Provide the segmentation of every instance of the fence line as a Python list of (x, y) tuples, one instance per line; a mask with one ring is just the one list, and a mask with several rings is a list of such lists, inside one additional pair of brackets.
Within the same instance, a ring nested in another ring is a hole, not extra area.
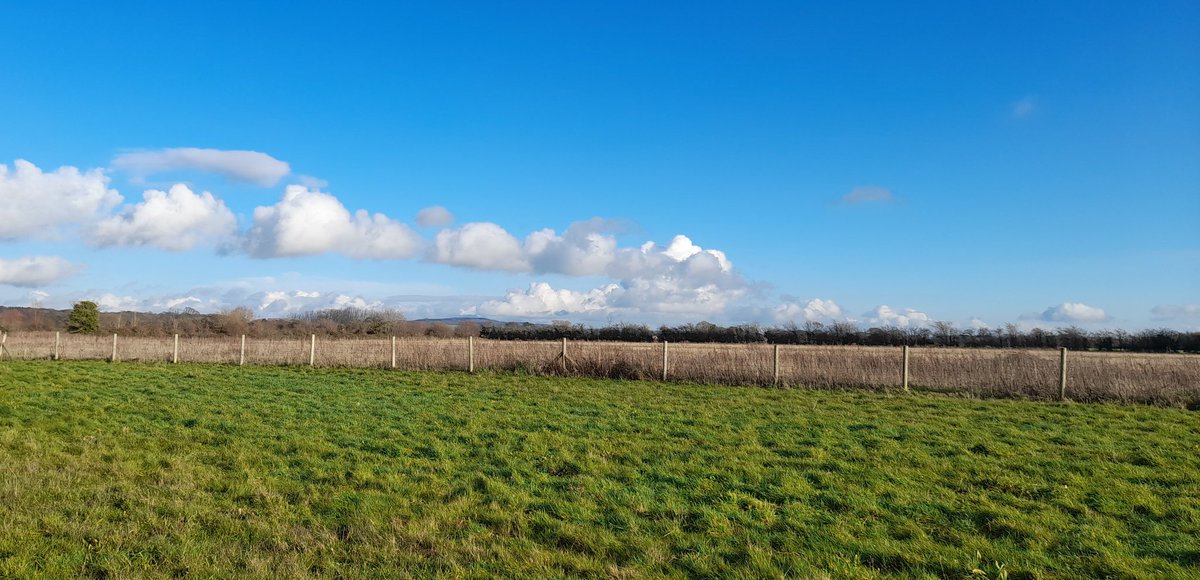
[(380, 337), (323, 340), (319, 346), (314, 333), (307, 340), (230, 337), (112, 337), (111, 345), (100, 346), (103, 337), (53, 333), (0, 334), (0, 359), (95, 360), (245, 364), (306, 364), (313, 366), (374, 367), (413, 370), (517, 370), (534, 373), (761, 385), (921, 389), (989, 396), (1016, 396), (1051, 399), (1139, 401), (1172, 404), (1200, 404), (1200, 357), (1190, 355), (1070, 352), (1072, 371), (1068, 385), (1068, 350), (1060, 348), (1055, 369), (1053, 351), (1035, 350), (732, 344), (659, 343), (661, 360), (654, 361), (654, 343), (519, 341)]

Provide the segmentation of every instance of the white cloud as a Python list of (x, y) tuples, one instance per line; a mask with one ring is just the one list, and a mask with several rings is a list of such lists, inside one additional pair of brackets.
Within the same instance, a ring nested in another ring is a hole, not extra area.
[(1028, 118), (1038, 111), (1038, 104), (1035, 98), (1031, 96), (1026, 96), (1014, 102), (1011, 108), (1011, 115), (1013, 119), (1024, 119)]
[(1084, 323), (1101, 322), (1107, 319), (1106, 313), (1103, 309), (1080, 303), (1064, 303), (1047, 308), (1041, 315), (1042, 320), (1050, 322), (1079, 322)]
[(615, 259), (617, 250), (617, 240), (604, 232), (614, 229), (615, 224), (598, 219), (573, 223), (561, 236), (551, 229), (544, 229), (532, 233), (526, 237), (523, 248), (527, 260), (533, 271), (541, 273), (557, 273), (575, 276), (604, 275)]
[(923, 326), (929, 324), (931, 320), (928, 314), (911, 308), (906, 308), (902, 311), (898, 311), (886, 305), (881, 305), (863, 315), (871, 325), (905, 328), (912, 326)]
[(440, 227), (448, 225), (454, 221), (454, 215), (443, 206), (432, 206), (423, 209), (418, 212), (416, 218), (416, 223), (422, 227)]
[(253, 223), (245, 239), (246, 246), (251, 255), (258, 257), (279, 257), (313, 255), (328, 252), (335, 252), (354, 258), (383, 259), (408, 259), (419, 254), (424, 244), (423, 240), (405, 224), (393, 220), (382, 214), (373, 214), (360, 210), (352, 215), (335, 196), (298, 185), (289, 185), (281, 201), (272, 206), (260, 206), (254, 210)]
[(100, 310), (109, 312), (132, 311), (139, 311), (144, 310), (144, 302), (132, 296), (122, 296), (110, 293), (105, 293), (94, 300)]
[[(489, 301), (463, 312), (512, 317), (546, 317), (573, 313), (589, 319), (616, 316), (628, 318), (663, 320), (719, 317), (750, 293), (749, 285), (733, 271), (732, 265), (721, 251), (700, 248), (685, 236), (676, 236), (666, 247), (648, 242), (637, 248), (615, 248), (615, 242), (599, 242), (588, 229), (582, 227), (573, 234), (569, 232), (561, 236), (545, 234), (543, 239), (532, 236), (525, 246), (532, 256), (559, 255), (543, 263), (546, 270), (567, 274), (600, 273), (603, 265), (603, 273), (619, 280), (585, 292), (557, 289), (544, 282), (532, 284), (527, 290), (511, 290), (503, 300)], [(560, 254), (570, 255), (577, 265), (566, 268)]]
[(34, 287), (48, 285), (62, 280), (79, 271), (81, 267), (60, 257), (50, 256), (30, 256), (9, 260), (0, 258), (0, 284), (25, 287)]
[(732, 264), (722, 251), (710, 249), (706, 250), (694, 244), (686, 235), (676, 235), (666, 247), (659, 246), (653, 242), (647, 242), (635, 249), (625, 248), (617, 252), (615, 260), (608, 270), (610, 275), (621, 278), (636, 278), (661, 275), (715, 283), (737, 279), (740, 284), (740, 278), (732, 274)]
[(438, 233), (429, 260), (439, 263), (489, 270), (558, 274), (577, 276), (619, 275), (610, 271), (617, 261), (619, 252), (638, 252), (634, 249), (618, 250), (616, 239), (609, 232), (617, 228), (615, 223), (596, 218), (574, 223), (561, 235), (549, 228), (532, 232), (522, 242), (498, 225), (490, 222), (469, 223), (455, 229), (447, 229)]
[(584, 292), (553, 288), (545, 282), (532, 283), (527, 290), (510, 290), (503, 300), (487, 301), (476, 308), (470, 309), (468, 313), (486, 316), (515, 317), (549, 317), (611, 311), (608, 302), (611, 295), (621, 291), (620, 287), (614, 284)]
[(862, 186), (854, 188), (840, 199), (839, 203), (843, 205), (855, 205), (871, 203), (878, 203), (887, 204), (894, 203), (896, 200), (892, 192), (887, 188), (872, 186)]
[(832, 300), (825, 300), (817, 298), (803, 303), (795, 302), (789, 302), (781, 304), (774, 309), (774, 317), (777, 322), (791, 322), (800, 320), (809, 321), (832, 321), (842, 317), (842, 311), (840, 306)]
[(264, 187), (274, 186), (282, 178), (291, 172), (289, 165), (265, 153), (245, 150), (228, 150), (193, 148), (168, 148), (159, 150), (131, 152), (118, 155), (112, 160), (112, 167), (132, 173), (137, 179), (160, 172), (180, 170), (198, 170), (219, 174), (230, 180), (254, 184)]
[(247, 296), (244, 300), (256, 302), (254, 309), (258, 315), (266, 317), (275, 317), (306, 312), (331, 309), (354, 308), (364, 310), (377, 310), (385, 307), (382, 302), (340, 293), (324, 293), (316, 291), (267, 291)]
[(433, 261), (444, 264), (481, 269), (519, 272), (528, 271), (530, 267), (517, 240), (499, 225), (487, 222), (467, 223), (460, 228), (443, 230), (436, 235), (430, 258)]
[(185, 185), (177, 184), (168, 191), (148, 190), (143, 194), (144, 202), (124, 208), (120, 215), (110, 217), (97, 223), (90, 233), (90, 241), (97, 246), (151, 246), (170, 251), (186, 251), (206, 240), (221, 239), (233, 236), (237, 228), (236, 218), (223, 202), (207, 192), (198, 195)]
[(1200, 304), (1179, 304), (1177, 305), (1156, 305), (1151, 310), (1152, 317), (1156, 320), (1167, 321), (1195, 321), (1200, 320)]
[(190, 296), (181, 296), (162, 299), (154, 303), (154, 310), (172, 310), (189, 308), (199, 310), (200, 307), (204, 306), (205, 301), (200, 298), (188, 295)]
[(719, 316), (731, 305), (748, 296), (749, 286), (741, 276), (734, 272), (732, 264), (721, 251), (701, 248), (685, 236), (678, 235), (665, 247), (648, 241), (639, 248), (625, 248), (618, 250), (607, 272), (609, 276), (619, 279), (622, 292), (609, 298), (614, 307), (650, 313), (659, 313), (705, 317)]
[(108, 188), (108, 178), (99, 168), (84, 172), (74, 167), (64, 166), (48, 174), (26, 160), (15, 160), (12, 172), (7, 165), (0, 164), (0, 239), (14, 239), (32, 237), (52, 237), (61, 225), (87, 223), (123, 201), (117, 191)]
[[(184, 184), (174, 185), (169, 191), (147, 190), (139, 203), (128, 205), (114, 215), (108, 212), (122, 200), (118, 192), (106, 189), (108, 178), (99, 170), (84, 174), (70, 167), (46, 175), (28, 162), (18, 161), (14, 176), (3, 168), (0, 201), (0, 237), (42, 233), (60, 223), (86, 224), (87, 240), (97, 246), (151, 246), (170, 251), (186, 251), (203, 243), (229, 238), (238, 240), (223, 247), (239, 247), (254, 257), (269, 258), (335, 253), (354, 258), (409, 259), (423, 255), (430, 262), (484, 270), (575, 276), (607, 277), (616, 282), (583, 293), (534, 285), (529, 290), (510, 294), (513, 311), (595, 310), (603, 303), (607, 312), (720, 316), (752, 291), (722, 251), (700, 247), (685, 235), (676, 236), (663, 246), (650, 241), (636, 247), (620, 247), (615, 235), (620, 225), (597, 218), (572, 224), (560, 233), (551, 229), (537, 230), (520, 240), (495, 223), (478, 222), (441, 230), (429, 244), (404, 223), (364, 211), (351, 212), (334, 196), (307, 185), (289, 185), (277, 204), (255, 208), (249, 229), (237, 238), (237, 219), (222, 200), (207, 192), (197, 193)], [(269, 184), (288, 173), (286, 164), (257, 152), (190, 149), (172, 149), (119, 155), (113, 165), (140, 174), (176, 169), (200, 169), (224, 173), (232, 178)], [(421, 211), (417, 219), (425, 226), (452, 223), (453, 215), (436, 205)], [(158, 309), (215, 305), (179, 296), (145, 303)], [(122, 307), (121, 296), (108, 296), (110, 307)]]
[[(236, 307), (248, 307), (261, 318), (284, 317), (301, 313), (328, 309), (353, 308), (368, 310), (378, 310), (388, 307), (384, 302), (346, 293), (297, 290), (265, 290), (198, 288), (182, 294), (141, 297), (110, 293), (91, 293), (83, 298), (94, 300), (103, 311), (129, 311), (162, 312), (191, 308), (203, 313), (214, 313)], [(68, 306), (73, 300), (59, 300)]]

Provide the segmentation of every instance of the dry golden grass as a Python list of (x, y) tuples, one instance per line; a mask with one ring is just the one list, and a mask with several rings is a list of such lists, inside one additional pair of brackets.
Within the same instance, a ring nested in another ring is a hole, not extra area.
[[(1058, 352), (1048, 350), (913, 348), (910, 357), (910, 384), (913, 388), (988, 397), (1053, 398), (1058, 395)], [(1193, 355), (1074, 352), (1069, 354), (1068, 397), (1082, 402), (1108, 400), (1174, 405), (1200, 404), (1200, 357)], [(561, 356), (562, 343), (553, 341), (501, 341), (474, 339), (474, 369), (637, 379), (661, 378), (663, 344), (651, 343), (569, 342), (565, 373)], [(812, 346), (781, 345), (778, 385), (832, 388), (895, 388), (901, 381), (901, 348), (892, 347)], [(670, 344), (668, 355), (668, 376), (671, 380), (729, 384), (774, 384), (774, 345)], [(467, 339), (401, 338), (396, 340), (396, 368), (407, 370), (467, 370), (470, 363)], [(393, 362), (391, 338), (317, 338), (315, 362), (317, 366), (389, 368)], [(245, 355), (246, 365), (293, 365), (309, 363), (309, 339), (247, 339)], [(240, 358), (240, 337), (179, 338), (179, 361), (236, 364)], [(118, 337), (117, 361), (171, 362), (173, 338)], [(60, 334), (59, 357), (64, 360), (107, 359), (112, 356), (112, 336), (85, 336)], [(50, 359), (54, 351), (55, 333), (20, 333), (7, 336), (6, 353), (14, 359)]]

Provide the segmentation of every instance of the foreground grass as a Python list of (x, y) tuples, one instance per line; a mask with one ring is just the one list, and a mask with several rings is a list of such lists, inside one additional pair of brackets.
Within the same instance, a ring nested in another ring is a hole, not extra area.
[(498, 375), (428, 374), (359, 370), (87, 363), (0, 363), (0, 576), (172, 576), (434, 575), (471, 576), (651, 575), (869, 577), (879, 575), (963, 577), (978, 569), (992, 577), (1200, 577), (1200, 415), (1180, 410), (1133, 406), (977, 401), (938, 396), (718, 387)]

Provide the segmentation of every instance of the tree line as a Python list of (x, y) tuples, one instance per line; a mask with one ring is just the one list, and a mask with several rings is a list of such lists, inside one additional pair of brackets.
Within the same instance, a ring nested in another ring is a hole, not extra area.
[(960, 329), (947, 322), (935, 322), (926, 327), (879, 327), (861, 328), (850, 322), (790, 324), (777, 327), (762, 327), (754, 324), (722, 326), (706, 322), (660, 327), (654, 330), (646, 326), (625, 324), (601, 327), (558, 322), (550, 325), (512, 324), (484, 326), (481, 330), (481, 337), (502, 340), (614, 340), (634, 342), (652, 342), (659, 341), (703, 343), (894, 346), (932, 346), (974, 348), (1051, 348), (1066, 347), (1073, 350), (1200, 353), (1200, 332), (1182, 332), (1164, 328), (1138, 331), (1110, 330), (1090, 331), (1073, 326), (1052, 330), (1037, 328), (1024, 330), (1012, 323), (1000, 328)]
[(252, 338), (302, 338), (314, 334), (329, 338), (364, 336), (431, 337), (443, 338), (479, 336), (479, 325), (470, 321), (453, 325), (440, 322), (409, 321), (398, 311), (348, 308), (299, 313), (287, 317), (256, 319), (252, 310), (243, 307), (230, 309), (217, 313), (206, 314), (187, 308), (158, 313), (128, 311), (118, 312), (100, 312), (93, 301), (81, 301), (71, 310), (18, 307), (0, 307), (0, 331), (63, 331), (86, 334), (116, 334), (132, 336), (170, 336), (175, 334), (198, 337), (247, 335)]
[(791, 324), (768, 328), (753, 324), (722, 326), (706, 322), (654, 328), (636, 324), (615, 324), (597, 327), (558, 321), (549, 324), (460, 321), (455, 324), (426, 321), (408, 321), (399, 311), (346, 308), (305, 312), (282, 318), (256, 319), (251, 309), (237, 308), (207, 315), (188, 308), (159, 313), (123, 312), (100, 313), (93, 302), (83, 301), (70, 311), (39, 308), (0, 307), (0, 331), (59, 331), (144, 336), (236, 336), (244, 334), (256, 338), (306, 337), (312, 334), (329, 337), (378, 336), (460, 338), (475, 336), (498, 340), (553, 340), (708, 343), (894, 346), (934, 346), (976, 348), (1050, 348), (1065, 347), (1075, 350), (1200, 353), (1200, 332), (1184, 332), (1163, 328), (1137, 331), (1113, 330), (1091, 331), (1072, 326), (1052, 330), (1037, 328), (1025, 330), (1012, 323), (999, 328), (961, 329), (946, 321), (919, 327), (861, 327), (849, 322)]

